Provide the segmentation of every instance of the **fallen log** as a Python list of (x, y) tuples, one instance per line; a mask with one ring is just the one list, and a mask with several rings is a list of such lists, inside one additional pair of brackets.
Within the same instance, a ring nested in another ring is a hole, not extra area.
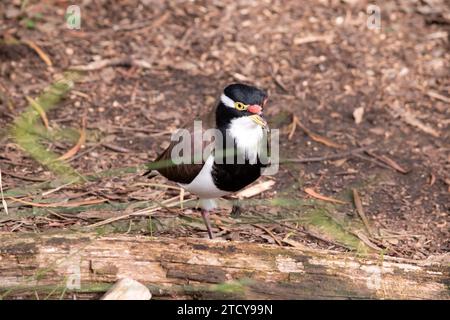
[(36, 297), (65, 298), (99, 298), (119, 279), (129, 277), (146, 285), (151, 291), (153, 298), (190, 298), (205, 299), (218, 298), (233, 299), (237, 298), (252, 299), (449, 299), (449, 282), (450, 268), (448, 263), (424, 261), (415, 261), (383, 256), (359, 256), (355, 253), (347, 253), (218, 240), (183, 238), (174, 239), (126, 236), (101, 236), (93, 234), (60, 233), (49, 235), (9, 233), (0, 233), (0, 294), (2, 298), (32, 298)]

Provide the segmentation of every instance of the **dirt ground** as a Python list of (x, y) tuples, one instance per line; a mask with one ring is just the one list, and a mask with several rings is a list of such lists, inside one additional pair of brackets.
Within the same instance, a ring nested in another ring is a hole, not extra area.
[[(450, 166), (450, 52), (450, 6), (443, 1), (378, 1), (381, 14), (381, 30), (367, 28), (367, 1), (350, 0), (342, 1), (170, 1), (166, 3), (151, 0), (81, 1), (81, 30), (70, 30), (63, 17), (70, 1), (17, 1), (0, 2), (0, 165), (3, 191), (9, 214), (0, 205), (0, 231), (43, 233), (61, 230), (97, 231), (100, 235), (112, 232), (175, 237), (207, 237), (194, 202), (182, 209), (160, 203), (180, 195), (177, 187), (160, 176), (150, 181), (141, 176), (143, 166), (167, 146), (171, 133), (187, 119), (212, 107), (217, 96), (226, 84), (237, 81), (255, 84), (269, 91), (270, 101), (265, 113), (272, 128), (280, 129), (280, 158), (285, 159), (324, 158), (282, 164), (277, 174), (260, 180), (276, 182), (271, 188), (244, 202), (242, 216), (230, 218), (228, 201), (213, 218), (216, 235), (225, 239), (341, 250), (368, 250), (396, 256), (420, 259), (440, 256), (449, 252)], [(17, 121), (31, 105), (27, 97), (37, 98), (66, 71), (75, 66), (88, 66), (63, 100), (50, 110), (37, 112), (34, 135), (47, 152), (65, 156), (65, 168), (72, 168), (82, 180), (75, 182), (35, 155), (17, 135)], [(362, 210), (355, 209), (354, 189), (361, 199)], [(78, 144), (84, 117), (86, 140)], [(153, 213), (132, 214), (156, 204)], [(344, 204), (318, 199), (322, 196), (340, 200)], [(131, 215), (117, 221), (107, 220), (125, 213)], [(43, 126), (43, 113), (48, 119), (48, 130)], [(328, 159), (332, 155), (348, 152), (346, 156)]]

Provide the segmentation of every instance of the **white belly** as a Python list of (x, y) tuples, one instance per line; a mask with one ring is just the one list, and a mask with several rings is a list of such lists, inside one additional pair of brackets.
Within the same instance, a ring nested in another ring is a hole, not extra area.
[(226, 195), (230, 193), (230, 192), (219, 190), (215, 185), (211, 174), (212, 168), (214, 161), (214, 156), (210, 155), (204, 165), (202, 169), (192, 182), (188, 184), (178, 184), (183, 188), (193, 194), (197, 195), (199, 198), (208, 199), (218, 198)]

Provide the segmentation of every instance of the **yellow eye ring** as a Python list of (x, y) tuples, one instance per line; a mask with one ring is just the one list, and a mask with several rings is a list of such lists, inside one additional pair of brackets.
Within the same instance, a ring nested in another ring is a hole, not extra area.
[(240, 111), (246, 110), (248, 107), (248, 106), (240, 102), (235, 102), (235, 104), (234, 104), (236, 109)]

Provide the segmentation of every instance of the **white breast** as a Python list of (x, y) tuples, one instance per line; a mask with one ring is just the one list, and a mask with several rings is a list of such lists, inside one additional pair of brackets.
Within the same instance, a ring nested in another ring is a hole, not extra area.
[(210, 155), (198, 175), (194, 179), (191, 183), (187, 184), (180, 184), (180, 186), (191, 193), (196, 195), (203, 199), (207, 199), (218, 198), (223, 196), (229, 194), (229, 192), (220, 190), (214, 185), (213, 179), (211, 174), (214, 161), (214, 156)]

